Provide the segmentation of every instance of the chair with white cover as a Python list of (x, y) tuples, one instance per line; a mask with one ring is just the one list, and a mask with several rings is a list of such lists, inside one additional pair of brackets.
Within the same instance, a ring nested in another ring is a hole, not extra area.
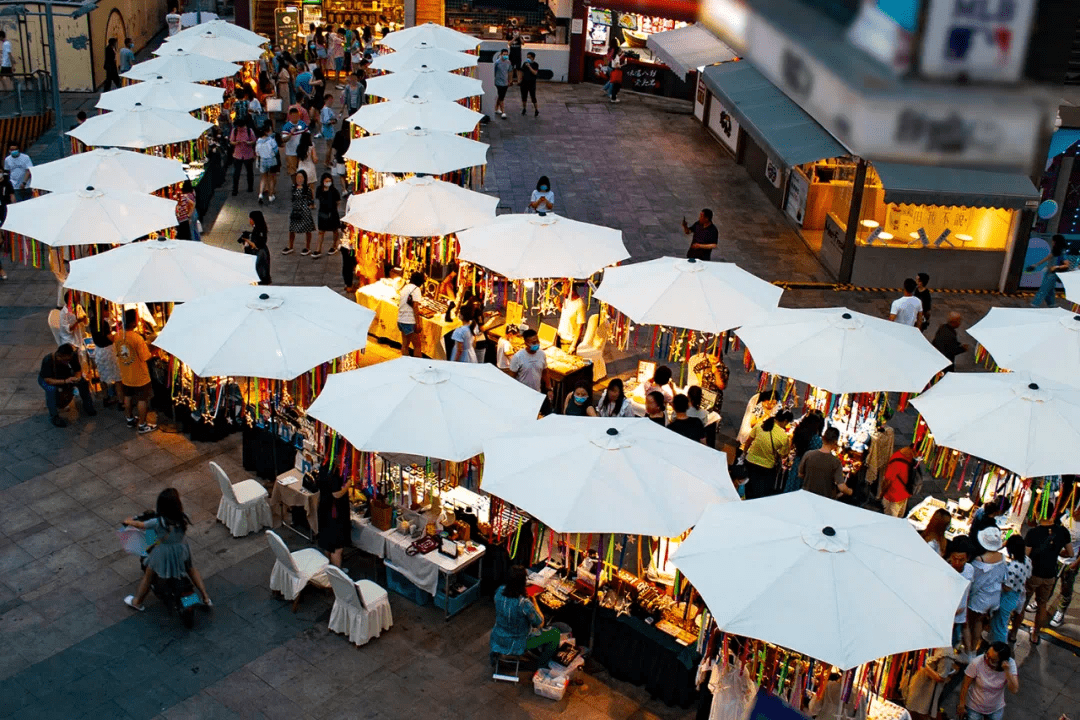
[(208, 464), (220, 487), (222, 494), (216, 518), (227, 526), (234, 537), (241, 537), (265, 527), (272, 526), (272, 515), (266, 490), (258, 480), (250, 479), (232, 484), (227, 474), (215, 461)]
[(325, 570), (336, 597), (329, 620), (328, 629), (336, 633), (346, 635), (353, 644), (361, 646), (390, 628), (393, 622), (391, 609), (387, 591), (371, 581), (363, 579), (355, 582), (339, 568), (332, 565)]
[(329, 579), (326, 571), (330, 561), (315, 548), (307, 548), (291, 553), (284, 541), (271, 530), (267, 530), (266, 535), (270, 546), (276, 558), (270, 581), (270, 590), (282, 593), (286, 600), (293, 600), (293, 613), (297, 609), (300, 593), (310, 583), (325, 588), (329, 587)]
[(584, 335), (577, 348), (576, 354), (580, 357), (591, 361), (593, 368), (593, 380), (597, 381), (607, 376), (606, 363), (603, 356), (608, 337), (608, 322), (601, 322), (599, 314), (593, 314), (588, 318)]
[(47, 319), (48, 325), (53, 336), (55, 344), (59, 346), (62, 342), (60, 330), (60, 309), (53, 309), (48, 314)]

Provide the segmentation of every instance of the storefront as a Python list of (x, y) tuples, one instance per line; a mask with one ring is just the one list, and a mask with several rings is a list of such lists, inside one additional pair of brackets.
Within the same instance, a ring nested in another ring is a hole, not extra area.
[(1013, 251), (1021, 230), (1021, 211), (1037, 206), (1039, 194), (1028, 178), (1017, 174), (864, 161), (854, 156), (746, 61), (709, 66), (703, 73), (702, 121), (753, 177), (773, 204), (783, 210), (825, 267), (841, 281), (867, 287), (897, 287), (902, 279), (927, 271), (935, 287), (959, 289), (997, 289), (1006, 281)]

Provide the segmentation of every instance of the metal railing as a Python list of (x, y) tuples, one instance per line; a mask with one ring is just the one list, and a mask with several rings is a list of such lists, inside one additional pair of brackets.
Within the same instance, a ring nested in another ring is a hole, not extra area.
[(0, 76), (0, 117), (16, 117), (26, 115), (42, 115), (52, 109), (52, 76), (43, 70), (37, 70), (31, 73), (16, 73), (12, 75)]

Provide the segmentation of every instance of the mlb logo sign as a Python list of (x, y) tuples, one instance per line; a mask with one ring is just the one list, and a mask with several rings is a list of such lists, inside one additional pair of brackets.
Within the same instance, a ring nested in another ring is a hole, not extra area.
[(1037, 2), (1033, 0), (931, 0), (928, 7), (920, 56), (922, 74), (928, 78), (1011, 82), (1020, 80)]

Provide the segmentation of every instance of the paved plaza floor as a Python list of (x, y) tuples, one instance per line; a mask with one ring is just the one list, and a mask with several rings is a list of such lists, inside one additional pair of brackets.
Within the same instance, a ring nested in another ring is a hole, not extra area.
[[(694, 713), (667, 707), (638, 688), (597, 672), (558, 703), (535, 696), (530, 685), (493, 683), (486, 661), (493, 607), (486, 598), (451, 620), (391, 593), (394, 627), (359, 650), (326, 629), (332, 598), (329, 593), (307, 591), (296, 614), (268, 589), (273, 558), (261, 533), (235, 540), (214, 518), (220, 494), (206, 466), (213, 459), (236, 481), (248, 477), (240, 465), (239, 435), (216, 443), (193, 442), (180, 434), (160, 431), (138, 437), (125, 426), (122, 414), (110, 409), (60, 430), (49, 425), (35, 375), (41, 358), (53, 349), (45, 314), (55, 306), (56, 284), (50, 272), (5, 264), (11, 278), (0, 286), (0, 648), (0, 718), (286, 718), (575, 718), (690, 718)], [(623, 93), (620, 105), (609, 104), (596, 86), (542, 86), (540, 117), (513, 115), (485, 126), (481, 139), (492, 144), (486, 190), (501, 197), (501, 205), (520, 213), (539, 175), (550, 175), (561, 214), (622, 229), (634, 259), (682, 254), (687, 246), (678, 221), (712, 206), (722, 241), (718, 254), (769, 280), (828, 281), (827, 275), (777, 210), (692, 117), (686, 104)], [(123, 518), (147, 509), (165, 486), (179, 489), (194, 525), (187, 537), (216, 605), (199, 614), (194, 631), (186, 631), (151, 597), (145, 613), (133, 613), (122, 602), (141, 574), (136, 560), (119, 549), (114, 530)], [(1066, 644), (1048, 637), (1035, 649), (1023, 637), (1018, 644), (1022, 693), (1009, 699), (1006, 720), (1040, 720), (1080, 709), (1080, 660)], [(288, 213), (283, 178), (277, 204), (267, 208), (275, 283), (341, 286), (339, 258), (282, 257)], [(235, 250), (255, 195), (228, 196), (231, 183), (218, 191), (205, 225), (207, 241)], [(885, 313), (890, 295), (791, 289), (781, 301), (787, 306), (845, 306), (879, 315)], [(969, 325), (995, 304), (1019, 305), (1027, 300), (983, 295), (935, 295), (935, 316), (959, 309)], [(757, 380), (732, 361), (732, 383), (724, 406), (727, 429), (739, 414)], [(374, 562), (357, 552), (346, 557), (352, 577), (378, 578)], [(1080, 640), (1080, 608), (1074, 608), (1061, 634)], [(94, 104), (88, 96), (72, 100), (71, 111)], [(296, 535), (283, 536), (294, 551), (305, 544)], [(959, 369), (973, 369), (970, 357), (963, 358)]]

